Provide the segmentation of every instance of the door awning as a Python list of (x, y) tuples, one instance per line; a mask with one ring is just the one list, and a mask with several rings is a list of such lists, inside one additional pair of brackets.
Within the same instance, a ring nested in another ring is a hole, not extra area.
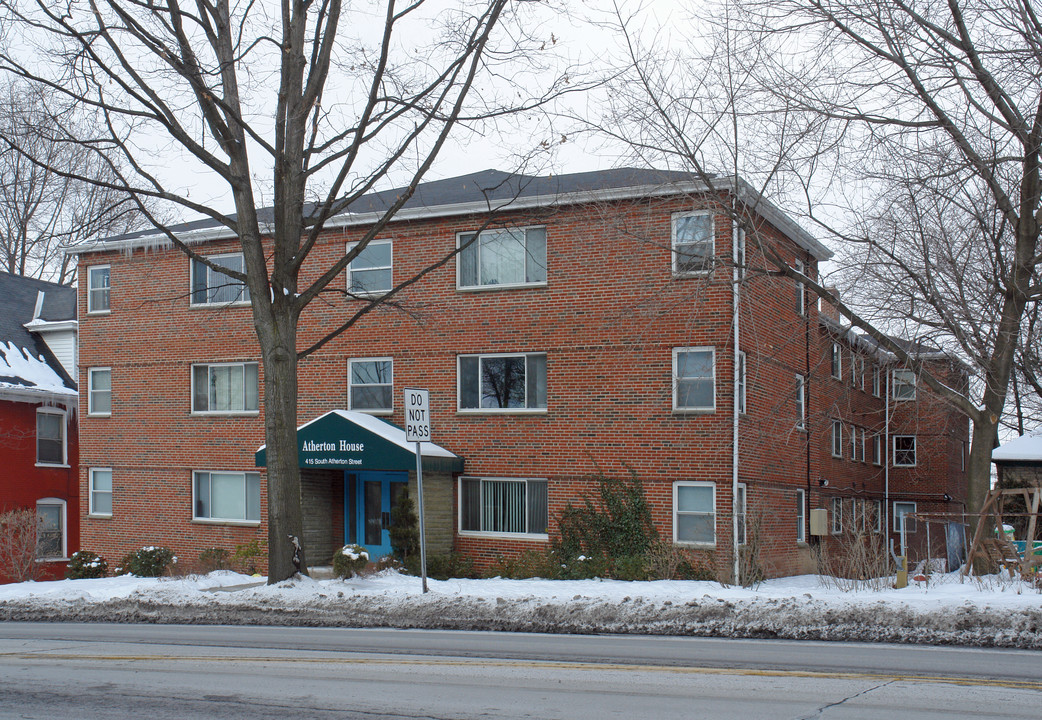
[[(406, 442), (403, 429), (377, 417), (355, 411), (333, 410), (297, 428), (297, 443), (300, 467), (351, 470), (416, 470), (415, 443)], [(433, 472), (455, 473), (464, 472), (464, 459), (434, 443), (420, 443), (423, 470)], [(266, 468), (266, 446), (261, 446), (255, 454), (256, 466)]]

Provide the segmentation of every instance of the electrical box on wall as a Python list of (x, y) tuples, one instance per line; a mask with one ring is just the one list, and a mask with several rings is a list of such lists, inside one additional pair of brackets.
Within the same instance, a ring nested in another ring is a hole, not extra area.
[(823, 508), (810, 510), (810, 534), (814, 536), (825, 536), (828, 532), (828, 510)]

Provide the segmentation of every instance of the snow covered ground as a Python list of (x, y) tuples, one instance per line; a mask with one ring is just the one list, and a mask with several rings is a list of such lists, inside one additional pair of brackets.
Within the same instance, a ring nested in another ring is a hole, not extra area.
[(713, 582), (679, 581), (629, 582), (604, 580), (562, 581), (500, 579), (429, 581), (430, 593), (422, 594), (420, 579), (390, 571), (344, 581), (299, 577), (270, 587), (257, 578), (224, 571), (198, 576), (151, 579), (129, 577), (0, 585), (0, 620), (195, 623), (468, 629), (571, 633), (632, 633), (951, 644), (1042, 649), (1042, 595), (1035, 587), (998, 576), (961, 581), (957, 574), (932, 576), (929, 583), (913, 583), (906, 589), (843, 589), (832, 580), (810, 575), (769, 580), (754, 588), (730, 587)]

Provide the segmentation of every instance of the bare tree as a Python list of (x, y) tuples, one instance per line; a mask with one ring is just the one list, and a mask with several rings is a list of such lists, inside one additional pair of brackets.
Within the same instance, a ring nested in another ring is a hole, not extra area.
[[(540, 92), (526, 92), (529, 75), (544, 70), (539, 49), (552, 43), (531, 38), (529, 12), (535, 4), (498, 0), (438, 4), (424, 0), (343, 6), (340, 0), (231, 3), (225, 0), (138, 2), (134, 0), (89, 0), (81, 4), (0, 0), (0, 21), (18, 29), (39, 54), (30, 61), (10, 47), (0, 54), (0, 69), (96, 111), (105, 123), (105, 133), (68, 140), (101, 158), (118, 157), (127, 168), (110, 165), (119, 179), (110, 186), (134, 193), (141, 209), (172, 243), (197, 261), (247, 286), (264, 369), (270, 583), (281, 581), (295, 573), (290, 538), (301, 538), (300, 484), (296, 441), (298, 325), (301, 314), (392, 219), (413, 194), (457, 125), (482, 129), (507, 113), (536, 108), (567, 85), (567, 73), (543, 75)], [(215, 220), (240, 241), (245, 261), (244, 273), (219, 267), (194, 252), (145, 207), (144, 198), (156, 198)], [(327, 221), (367, 192), (394, 179), (405, 189), (385, 208), (378, 208), (360, 243), (303, 281), (301, 270), (319, 242)], [(160, 178), (149, 145), (174, 148), (200, 171), (220, 180), (234, 201), (234, 214), (220, 212)], [(369, 302), (333, 332), (341, 332), (375, 306)], [(379, 302), (386, 302), (415, 278), (403, 282)], [(261, 216), (262, 203), (273, 207), (271, 218)], [(523, 69), (513, 62), (523, 54), (527, 61)], [(449, 258), (430, 258), (432, 268)]]
[(52, 115), (38, 91), (18, 82), (9, 85), (0, 101), (0, 262), (8, 273), (48, 279), (63, 284), (73, 281), (74, 269), (63, 251), (68, 246), (94, 237), (128, 232), (143, 221), (136, 206), (124, 192), (75, 178), (79, 175), (111, 183), (114, 179), (107, 163), (62, 141), (63, 130), (54, 123), (60, 118), (67, 123), (82, 123), (85, 118), (77, 118), (74, 110)]
[[(755, 178), (761, 193), (788, 201), (805, 201), (807, 219), (848, 249), (841, 258), (850, 269), (850, 301), (835, 303), (844, 316), (902, 361), (917, 370), (922, 381), (973, 420), (973, 438), (968, 468), (970, 508), (980, 508), (990, 483), (990, 461), (1019, 353), (1027, 359), (1033, 346), (1021, 342), (1022, 326), (1035, 314), (1042, 291), (1039, 221), (1042, 207), (1039, 147), (1042, 136), (1042, 26), (1030, 1), (928, 0), (912, 3), (901, 0), (738, 0), (719, 4), (716, 15), (690, 27), (711, 27), (717, 44), (703, 42), (704, 54), (672, 54), (634, 42), (634, 21), (619, 13), (616, 22), (625, 30), (630, 102), (611, 132), (642, 156), (663, 157), (714, 186), (711, 170), (721, 168)], [(965, 393), (934, 378), (918, 358), (888, 336), (895, 331), (910, 339), (930, 341), (968, 361), (978, 373), (974, 393)], [(829, 290), (759, 244), (772, 267), (826, 298)]]

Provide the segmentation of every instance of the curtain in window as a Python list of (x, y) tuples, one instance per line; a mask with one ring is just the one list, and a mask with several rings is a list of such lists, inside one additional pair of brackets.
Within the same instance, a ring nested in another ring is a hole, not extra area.
[(482, 529), (488, 532), (498, 532), (525, 533), (525, 482), (484, 481), (482, 489), (483, 495), (483, 504)]

